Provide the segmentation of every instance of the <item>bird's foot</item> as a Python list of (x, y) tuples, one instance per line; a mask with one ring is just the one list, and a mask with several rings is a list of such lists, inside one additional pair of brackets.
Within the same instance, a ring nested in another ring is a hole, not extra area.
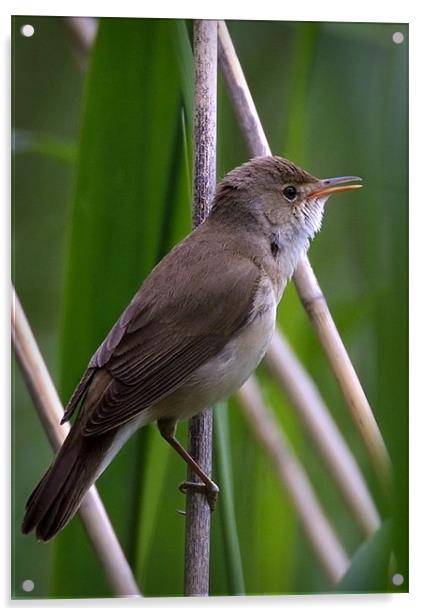
[(192, 491), (205, 494), (210, 507), (212, 513), (214, 509), (217, 501), (220, 489), (212, 480), (210, 486), (204, 483), (185, 481), (179, 485), (179, 489), (182, 493), (186, 494), (188, 490), (192, 490)]

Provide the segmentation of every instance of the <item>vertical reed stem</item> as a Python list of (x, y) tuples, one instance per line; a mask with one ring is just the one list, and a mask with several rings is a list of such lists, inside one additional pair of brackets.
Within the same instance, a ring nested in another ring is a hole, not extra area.
[[(216, 98), (217, 76), (217, 21), (196, 20), (194, 24), (194, 57), (195, 69), (194, 100), (195, 104), (194, 133), (195, 146), (194, 171), (193, 224), (194, 228), (204, 220), (208, 213), (215, 189), (216, 181)], [(209, 591), (210, 508), (205, 495), (188, 490), (186, 510), (186, 534), (184, 591), (186, 596), (207, 596)], [(213, 418), (211, 408), (190, 420), (189, 429), (189, 443), (188, 448), (191, 455), (210, 476), (212, 467), (212, 428)], [(188, 481), (198, 481), (192, 471), (188, 469)]]

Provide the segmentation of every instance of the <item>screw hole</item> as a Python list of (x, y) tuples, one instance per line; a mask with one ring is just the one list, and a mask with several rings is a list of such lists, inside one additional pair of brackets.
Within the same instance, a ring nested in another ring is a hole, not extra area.
[(404, 36), (402, 32), (394, 32), (392, 36), (392, 41), (396, 44), (402, 44), (404, 41)]
[(33, 26), (29, 24), (26, 24), (22, 26), (21, 27), (20, 31), (22, 35), (23, 36), (27, 38), (28, 38), (33, 36), (35, 31)]
[(26, 592), (32, 592), (35, 586), (33, 581), (28, 579), (22, 582), (22, 589)]
[(395, 574), (394, 574), (392, 578), (392, 582), (394, 586), (400, 586), (403, 584), (404, 580), (403, 574), (397, 573)]

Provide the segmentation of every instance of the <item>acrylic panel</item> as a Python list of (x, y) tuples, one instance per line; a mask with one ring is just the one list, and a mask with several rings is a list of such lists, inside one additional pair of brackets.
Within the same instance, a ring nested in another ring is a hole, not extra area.
[[(351, 174), (362, 177), (363, 189), (332, 198), (327, 206), (322, 229), (310, 247), (309, 258), (374, 415), (393, 467), (393, 489), (375, 466), (293, 283), (288, 286), (278, 310), (277, 326), (295, 354), (302, 372), (291, 371), (291, 379), (307, 397), (307, 411), (280, 375), (279, 359), (269, 354), (255, 373), (265, 415), (258, 426), (249, 409), (257, 394), (235, 395), (214, 409), (213, 477), (222, 489), (211, 520), (210, 595), (281, 595), (303, 593), (408, 592), (408, 82), (408, 24), (245, 21), (226, 23), (272, 152), (295, 162), (319, 178)], [(94, 352), (155, 264), (191, 230), (193, 144), (193, 21), (20, 16), (12, 18), (13, 284), (62, 403), (66, 404)], [(185, 496), (176, 488), (186, 476), (186, 465), (164, 441), (153, 424), (134, 434), (96, 484), (135, 585), (147, 598), (184, 595), (185, 538)], [(18, 360), (13, 359), (13, 478), (12, 597), (17, 598), (91, 598), (133, 594), (117, 591), (78, 515), (47, 544), (20, 531), (26, 500), (54, 457)], [(251, 157), (218, 63), (217, 179)], [(277, 451), (261, 438), (262, 427), (277, 435)], [(179, 423), (178, 437), (185, 443), (187, 421)]]

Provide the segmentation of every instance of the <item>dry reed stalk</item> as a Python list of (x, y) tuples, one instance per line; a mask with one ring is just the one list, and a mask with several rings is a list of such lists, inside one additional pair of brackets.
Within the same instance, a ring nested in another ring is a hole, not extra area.
[[(200, 224), (208, 214), (216, 184), (216, 101), (217, 79), (217, 21), (197, 20), (194, 23), (194, 64), (195, 68), (194, 91), (194, 184), (193, 207), (193, 226)], [(210, 507), (204, 495), (188, 489), (186, 515), (185, 574), (185, 596), (208, 596), (209, 588), (210, 515)], [(213, 418), (212, 409), (208, 409), (189, 420), (189, 452), (207, 474), (211, 476), (212, 464), (212, 440)], [(188, 468), (188, 481), (198, 481), (192, 470)]]
[(309, 480), (303, 468), (297, 460), (279, 425), (264, 405), (261, 392), (253, 375), (240, 389), (237, 396), (244, 408), (245, 414), (258, 440), (263, 444), (265, 452), (269, 456), (278, 472), (282, 485), (288, 494), (298, 514), (298, 518), (313, 549), (332, 583), (336, 584), (345, 572), (349, 564), (349, 560), (345, 551), (322, 509)]
[(77, 62), (82, 71), (86, 68), (91, 48), (92, 48), (97, 31), (97, 20), (93, 18), (83, 17), (67, 17), (64, 19), (66, 27), (71, 35), (73, 44), (73, 50), (75, 54)]
[[(386, 492), (389, 493), (391, 488), (391, 463), (386, 447), (372, 411), (333, 320), (323, 294), (307, 257), (300, 261), (293, 278), (300, 297), (323, 347), (355, 423), (365, 444), (376, 472)], [(218, 36), (219, 40), (219, 62), (238, 121), (245, 137), (252, 156), (272, 155), (247, 83), (225, 23), (219, 22)]]
[(316, 386), (296, 357), (288, 343), (278, 330), (272, 340), (265, 358), (268, 366), (277, 378), (303, 423), (306, 429), (324, 460), (330, 472), (360, 527), (366, 536), (372, 533), (380, 526), (380, 517), (369, 492), (365, 481), (355, 459), (335, 423)]
[[(14, 288), (12, 294), (12, 336), (16, 355), (29, 391), (52, 448), (57, 451), (66, 437), (70, 428), (69, 424), (60, 425), (64, 410), (50, 376)], [(142, 596), (115, 533), (98, 492), (93, 485), (83, 500), (79, 510), (80, 515), (95, 552), (110, 584), (115, 596)]]

